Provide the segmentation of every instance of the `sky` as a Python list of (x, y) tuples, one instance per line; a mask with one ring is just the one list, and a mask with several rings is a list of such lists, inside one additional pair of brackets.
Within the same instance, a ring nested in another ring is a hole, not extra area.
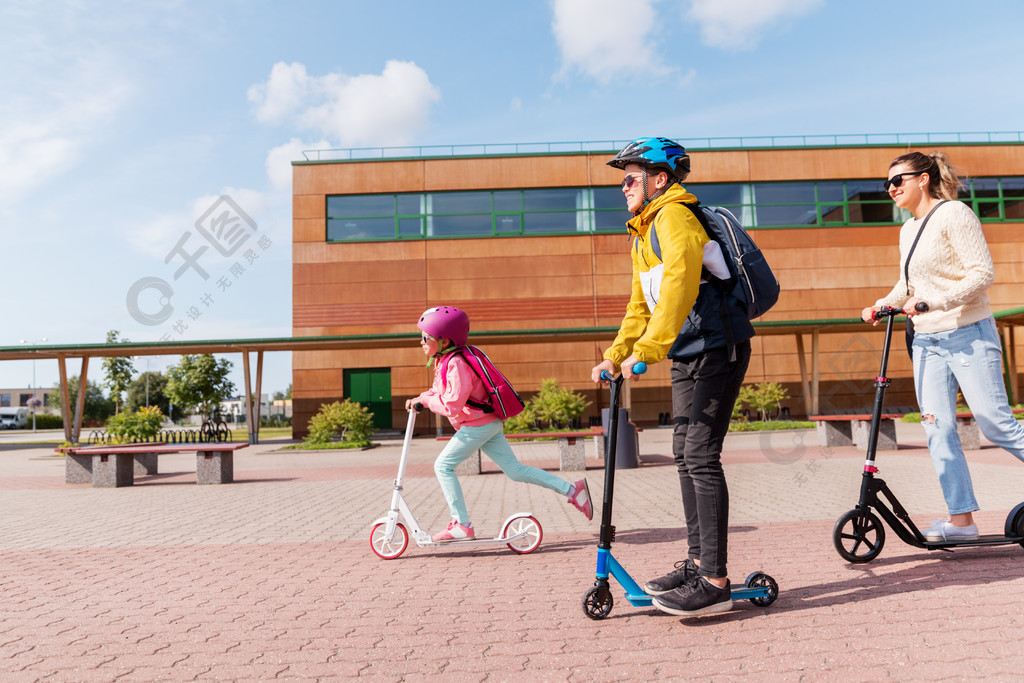
[[(1024, 2), (997, 0), (975, 5), (949, 1), (741, 0), (602, 0), (434, 1), (111, 0), (3, 0), (0, 10), (0, 277), (7, 286), (0, 345), (102, 343), (110, 329), (133, 342), (291, 337), (291, 162), (315, 149), (627, 140), (645, 136), (692, 138), (1020, 131), (1024, 100), (1019, 29), (1024, 23)], [(265, 358), (263, 392), (283, 391), (291, 382), (290, 353), (268, 353)], [(33, 382), (31, 361), (0, 362), (0, 388), (26, 387)], [(35, 385), (49, 387), (58, 381), (56, 361), (38, 361)], [(176, 357), (137, 358), (136, 370), (164, 370)], [(234, 355), (234, 384), (242, 389), (241, 356)], [(96, 366), (89, 378), (104, 379)]]

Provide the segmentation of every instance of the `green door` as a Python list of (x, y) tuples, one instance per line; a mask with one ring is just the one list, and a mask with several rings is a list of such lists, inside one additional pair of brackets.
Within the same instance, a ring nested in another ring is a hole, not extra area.
[(378, 429), (392, 429), (391, 400), (391, 368), (369, 368), (367, 369), (344, 369), (344, 393), (346, 397), (361, 404), (373, 413), (373, 426)]

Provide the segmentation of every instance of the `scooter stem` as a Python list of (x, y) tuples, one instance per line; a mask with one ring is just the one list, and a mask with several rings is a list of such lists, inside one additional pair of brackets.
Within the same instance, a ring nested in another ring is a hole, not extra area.
[(624, 378), (620, 375), (609, 380), (611, 389), (610, 394), (608, 439), (605, 445), (605, 478), (603, 506), (598, 548), (606, 550), (610, 549), (614, 534), (614, 527), (611, 523), (615, 469), (615, 453), (617, 444), (619, 392)]

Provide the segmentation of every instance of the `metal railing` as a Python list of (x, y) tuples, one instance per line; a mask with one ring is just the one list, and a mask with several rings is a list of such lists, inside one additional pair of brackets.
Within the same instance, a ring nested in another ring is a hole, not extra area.
[[(1024, 142), (1024, 132), (1016, 131), (997, 132), (955, 132), (917, 133), (756, 136), (689, 138), (673, 138), (688, 149), (736, 149), (922, 145), (935, 144), (984, 144)], [(344, 148), (302, 151), (306, 161), (351, 161), (414, 158), (535, 155), (598, 152), (615, 152), (626, 146), (631, 140), (607, 140), (599, 141), (440, 145), (389, 147)]]

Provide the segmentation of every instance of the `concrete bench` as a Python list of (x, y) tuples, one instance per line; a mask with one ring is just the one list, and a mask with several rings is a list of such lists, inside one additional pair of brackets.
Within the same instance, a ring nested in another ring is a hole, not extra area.
[(94, 488), (133, 486), (135, 475), (156, 474), (158, 470), (157, 461), (160, 454), (195, 452), (197, 459), (197, 483), (201, 485), (229, 483), (233, 481), (233, 451), (248, 447), (249, 443), (155, 444), (144, 444), (107, 445), (63, 448), (58, 449), (65, 454), (66, 472), (66, 483), (91, 483)]
[[(972, 412), (968, 411), (956, 412), (957, 426), (957, 430), (961, 443), (962, 450), (977, 450), (981, 448), (981, 430)], [(1015, 417), (1024, 416), (1024, 408), (1015, 408), (1011, 410)]]
[[(819, 446), (825, 447), (848, 446), (852, 445), (863, 451), (867, 450), (870, 433), (872, 414), (842, 414), (840, 415), (813, 415), (808, 418), (816, 422)], [(882, 414), (880, 423), (877, 450), (895, 450), (897, 446), (895, 427), (895, 420), (903, 416), (897, 414)]]
[[(557, 439), (559, 459), (559, 471), (581, 471), (586, 469), (585, 462), (585, 439), (593, 438), (599, 459), (604, 457), (604, 446), (601, 427), (595, 427), (588, 430), (559, 432), (545, 432), (504, 434), (507, 440), (514, 441), (549, 439)], [(456, 474), (481, 474), (481, 454), (479, 449), (475, 455), (460, 463), (456, 468)], [(446, 441), (452, 439), (450, 435), (436, 437), (440, 441)]]

